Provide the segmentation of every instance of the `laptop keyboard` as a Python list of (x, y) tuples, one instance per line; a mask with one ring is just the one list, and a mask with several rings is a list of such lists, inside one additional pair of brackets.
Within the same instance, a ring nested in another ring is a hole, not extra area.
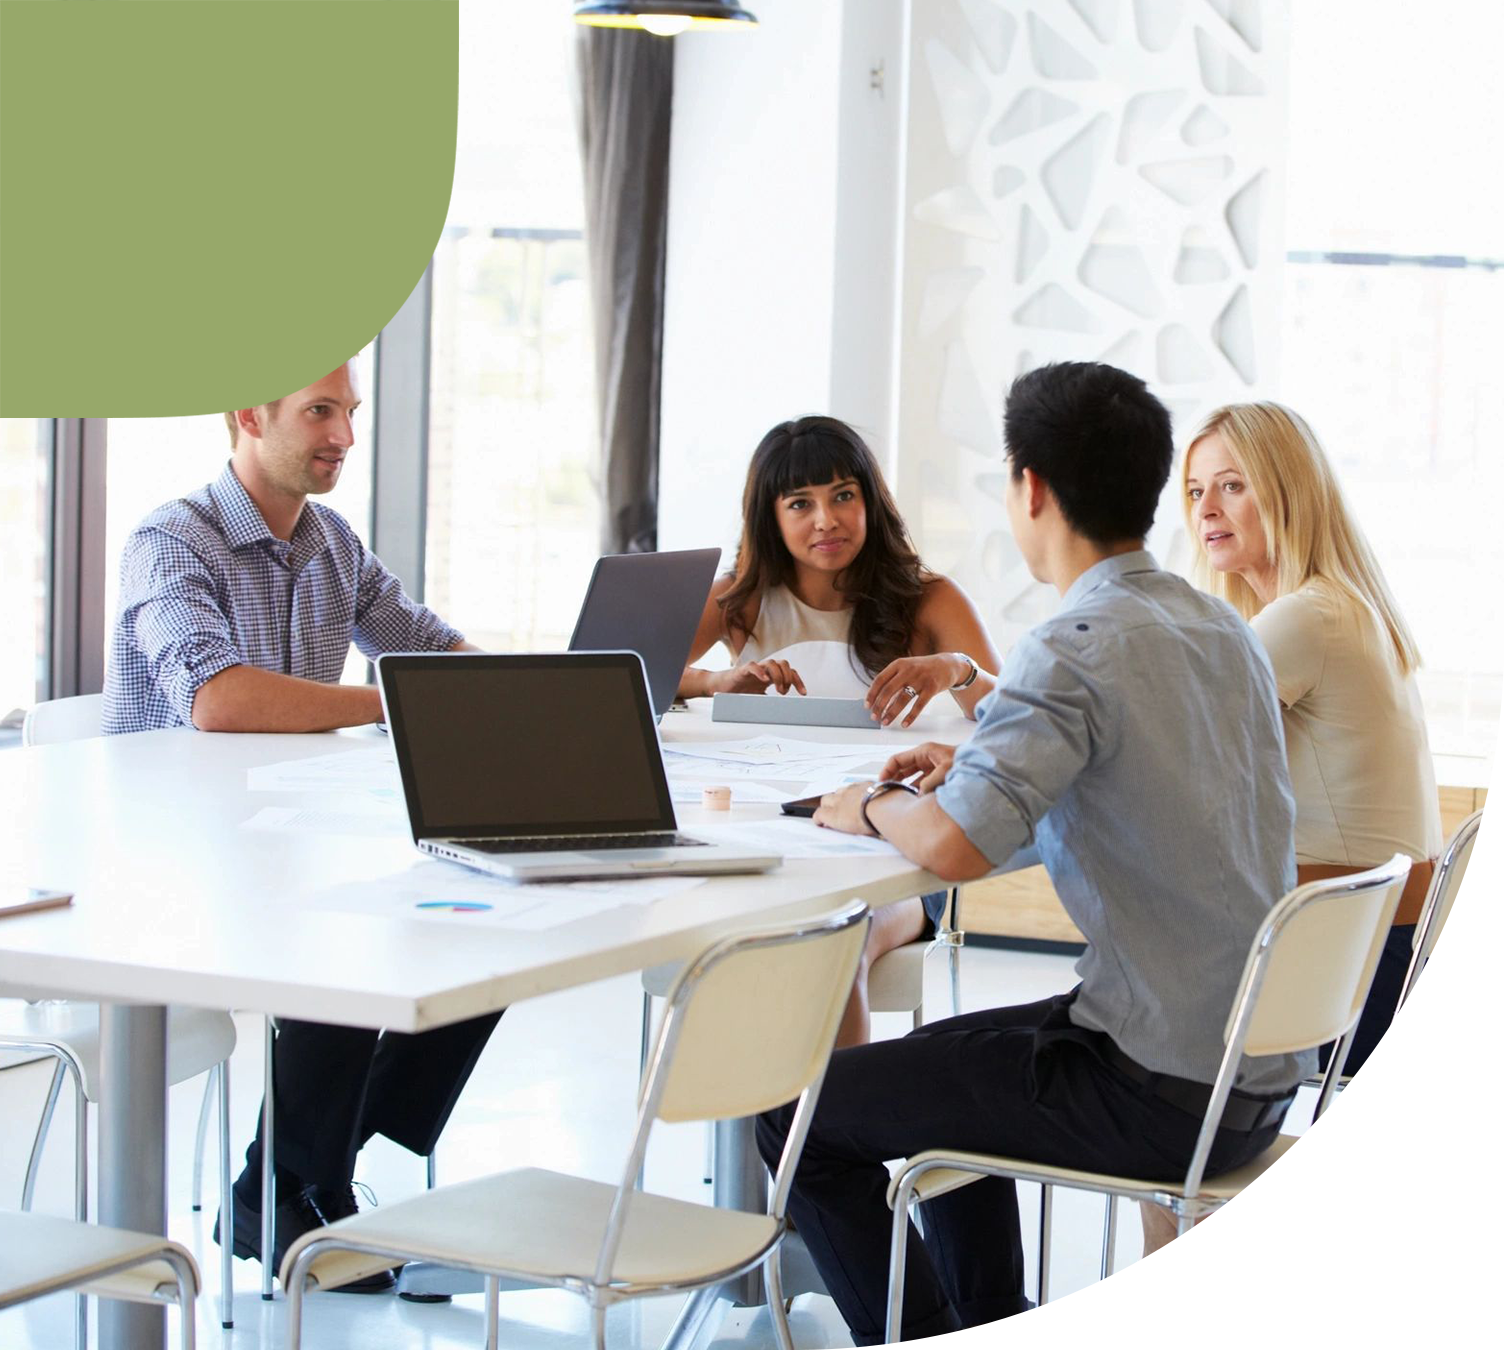
[(591, 851), (605, 849), (705, 846), (705, 841), (670, 832), (666, 833), (610, 835), (552, 836), (546, 838), (470, 840), (463, 841), (465, 846), (481, 852), (500, 854), (504, 853), (566, 851)]

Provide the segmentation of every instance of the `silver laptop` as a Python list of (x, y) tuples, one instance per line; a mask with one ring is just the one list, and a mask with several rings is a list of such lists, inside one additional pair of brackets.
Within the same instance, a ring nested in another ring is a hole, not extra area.
[(603, 556), (596, 565), (569, 644), (570, 652), (634, 650), (643, 658), (656, 717), (661, 719), (673, 703), (713, 582), (721, 550), (705, 549)]
[(518, 881), (593, 877), (764, 872), (780, 864), (782, 857), (709, 842), (677, 829), (641, 659), (635, 652), (504, 655), (457, 653), (383, 655), (377, 662), (377, 672), (415, 845), (425, 853)]

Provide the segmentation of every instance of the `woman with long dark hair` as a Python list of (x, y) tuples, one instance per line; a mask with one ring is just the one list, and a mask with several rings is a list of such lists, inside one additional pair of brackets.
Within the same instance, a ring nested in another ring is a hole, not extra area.
[[(851, 427), (834, 417), (810, 416), (781, 423), (767, 433), (753, 453), (744, 489), (742, 531), (733, 572), (719, 579), (711, 592), (689, 659), (694, 663), (719, 640), (732, 652), (733, 666), (720, 672), (687, 667), (679, 691), (686, 698), (720, 692), (764, 692), (864, 698), (876, 723), (908, 727), (933, 698), (948, 690), (967, 717), (994, 685), (1000, 659), (976, 610), (959, 585), (923, 567), (871, 450)], [(944, 894), (878, 909), (864, 962), (836, 1044), (858, 1044), (869, 1039), (866, 967), (887, 951), (918, 938), (943, 907)]]

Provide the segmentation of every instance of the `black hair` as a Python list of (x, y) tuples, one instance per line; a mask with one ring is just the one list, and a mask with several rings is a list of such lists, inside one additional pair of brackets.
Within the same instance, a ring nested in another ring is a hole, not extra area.
[(1101, 363), (1063, 362), (1044, 365), (1016, 378), (1009, 391), (1004, 409), (1004, 432), (1011, 474), (1016, 480), (1027, 467), (1049, 486), (1070, 528), (1097, 544), (1111, 544), (1146, 537), (1172, 466), (1173, 450), (1170, 413), (1137, 376)]
[(853, 428), (835, 417), (807, 416), (778, 424), (764, 436), (751, 457), (743, 497), (743, 522), (733, 584), (720, 600), (728, 632), (751, 636), (743, 615), (750, 604), (773, 586), (790, 584), (795, 570), (777, 522), (777, 502), (792, 491), (851, 479), (860, 486), (866, 510), (866, 540), (856, 558), (838, 575), (835, 585), (852, 603), (851, 647), (854, 661), (873, 676), (894, 659), (910, 654), (924, 585), (931, 579), (923, 567), (872, 451)]

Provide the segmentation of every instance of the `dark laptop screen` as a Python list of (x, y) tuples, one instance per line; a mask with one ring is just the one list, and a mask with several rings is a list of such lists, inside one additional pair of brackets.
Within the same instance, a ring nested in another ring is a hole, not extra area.
[(640, 661), (634, 652), (545, 656), (436, 655), (383, 657), (381, 679), (415, 838), (589, 833), (673, 829), (675, 824)]

